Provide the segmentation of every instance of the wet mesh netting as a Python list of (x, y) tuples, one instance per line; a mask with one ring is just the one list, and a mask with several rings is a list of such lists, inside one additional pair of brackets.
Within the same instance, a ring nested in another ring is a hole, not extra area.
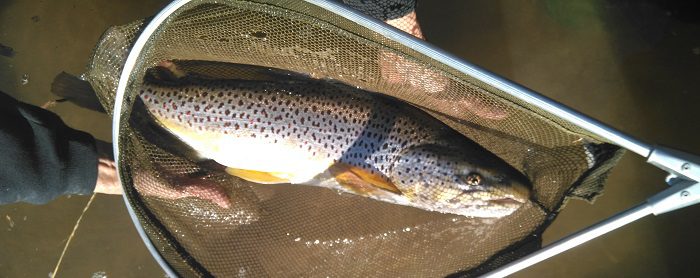
[[(408, 276), (429, 277), (466, 274), (470, 275), (489, 270), (538, 248), (540, 235), (568, 198), (575, 197), (591, 200), (600, 193), (606, 175), (622, 154), (621, 150), (555, 116), (524, 103), (499, 90), (361, 26), (316, 6), (298, 1), (192, 1), (166, 20), (148, 43), (137, 64), (124, 99), (119, 129), (120, 169), (128, 198), (148, 236), (167, 263), (181, 276), (270, 276), (325, 277)], [(262, 80), (279, 77), (290, 71), (319, 79), (326, 78), (395, 97), (423, 109), (494, 153), (525, 174), (534, 183), (534, 200), (509, 216), (496, 219), (482, 219), (430, 212), (404, 206), (394, 205), (322, 188), (293, 185), (260, 186), (222, 173), (212, 172), (200, 178), (203, 183), (216, 184), (225, 189), (232, 202), (228, 209), (199, 198), (166, 198), (180, 186), (172, 174), (185, 176), (201, 171), (196, 164), (182, 157), (178, 157), (144, 139), (144, 135), (129, 124), (130, 109), (147, 70), (164, 61), (171, 61), (185, 72), (211, 78)], [(145, 23), (135, 23), (111, 28), (102, 37), (86, 74), (107, 111), (112, 111), (118, 79), (129, 50)]]

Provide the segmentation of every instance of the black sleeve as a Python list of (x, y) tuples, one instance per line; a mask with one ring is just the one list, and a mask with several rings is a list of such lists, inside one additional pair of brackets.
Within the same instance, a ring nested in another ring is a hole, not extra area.
[(363, 13), (372, 17), (383, 21), (400, 18), (411, 12), (415, 9), (416, 0), (342, 0), (345, 4)]
[(67, 194), (88, 194), (94, 191), (97, 178), (97, 154), (95, 148), (95, 139), (89, 134), (67, 127), (59, 117), (51, 112), (16, 100), (0, 91), (0, 204), (23, 202), (38, 204), (46, 203), (60, 195)]

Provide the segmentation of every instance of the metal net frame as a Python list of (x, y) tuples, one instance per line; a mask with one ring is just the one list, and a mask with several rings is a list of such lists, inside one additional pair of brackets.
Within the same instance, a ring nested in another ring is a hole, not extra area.
[[(389, 26), (332, 2), (318, 1), (215, 1), (195, 0), (174, 2), (150, 20), (110, 28), (101, 38), (85, 76), (95, 89), (103, 105), (114, 118), (115, 153), (128, 207), (141, 234), (154, 256), (169, 274), (183, 276), (384, 276), (435, 276), (483, 274), (539, 249), (541, 235), (569, 198), (592, 200), (601, 192), (606, 176), (624, 152), (618, 145), (644, 155), (652, 151), (650, 147), (519, 86), (460, 60)], [(171, 61), (186, 72), (213, 78), (267, 80), (292, 72), (318, 79), (330, 79), (397, 98), (424, 110), (500, 157), (527, 176), (534, 185), (534, 199), (511, 215), (497, 219), (482, 219), (435, 213), (379, 202), (326, 189), (301, 186), (259, 186), (222, 173), (210, 172), (202, 180), (224, 187), (233, 204), (227, 209), (196, 198), (167, 199), (161, 193), (178, 188), (178, 182), (161, 173), (185, 175), (202, 170), (195, 163), (148, 142), (145, 134), (130, 124), (131, 109), (148, 70), (164, 61)], [(475, 113), (475, 103), (493, 113)]]

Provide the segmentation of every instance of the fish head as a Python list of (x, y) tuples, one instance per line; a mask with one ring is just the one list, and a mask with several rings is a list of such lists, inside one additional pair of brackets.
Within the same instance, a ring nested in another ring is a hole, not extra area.
[(431, 144), (412, 147), (402, 152), (394, 162), (391, 170), (390, 177), (395, 186), (414, 206), (429, 210), (466, 216), (488, 218), (501, 217), (509, 215), (529, 201), (531, 193), (531, 184), (525, 176), (498, 157), (477, 145), (461, 147), (449, 147)]

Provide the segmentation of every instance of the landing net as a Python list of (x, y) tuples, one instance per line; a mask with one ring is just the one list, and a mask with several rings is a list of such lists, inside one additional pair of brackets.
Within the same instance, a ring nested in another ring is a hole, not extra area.
[[(622, 154), (620, 149), (556, 116), (529, 105), (479, 80), (322, 8), (300, 1), (209, 1), (197, 0), (187, 4), (166, 20), (148, 43), (132, 75), (124, 100), (119, 129), (120, 172), (129, 202), (158, 253), (177, 274), (187, 277), (194, 276), (246, 277), (251, 276), (335, 277), (400, 276), (434, 277), (455, 274), (473, 275), (490, 270), (538, 248), (542, 233), (569, 198), (592, 200), (599, 194), (606, 176)], [(133, 103), (146, 72), (164, 61), (171, 61), (185, 72), (211, 78), (266, 80), (291, 72), (319, 79), (330, 79), (395, 97), (423, 109), (494, 153), (525, 174), (533, 182), (535, 199), (508, 217), (490, 220), (436, 213), (385, 203), (321, 188), (302, 186), (259, 186), (222, 173), (212, 172), (203, 177), (203, 183), (220, 185), (231, 198), (232, 205), (227, 209), (200, 198), (168, 198), (182, 186), (163, 172), (186, 176), (201, 170), (195, 163), (148, 142), (128, 121)], [(110, 28), (101, 38), (86, 74), (107, 111), (112, 111), (117, 83), (129, 50), (148, 20)]]

